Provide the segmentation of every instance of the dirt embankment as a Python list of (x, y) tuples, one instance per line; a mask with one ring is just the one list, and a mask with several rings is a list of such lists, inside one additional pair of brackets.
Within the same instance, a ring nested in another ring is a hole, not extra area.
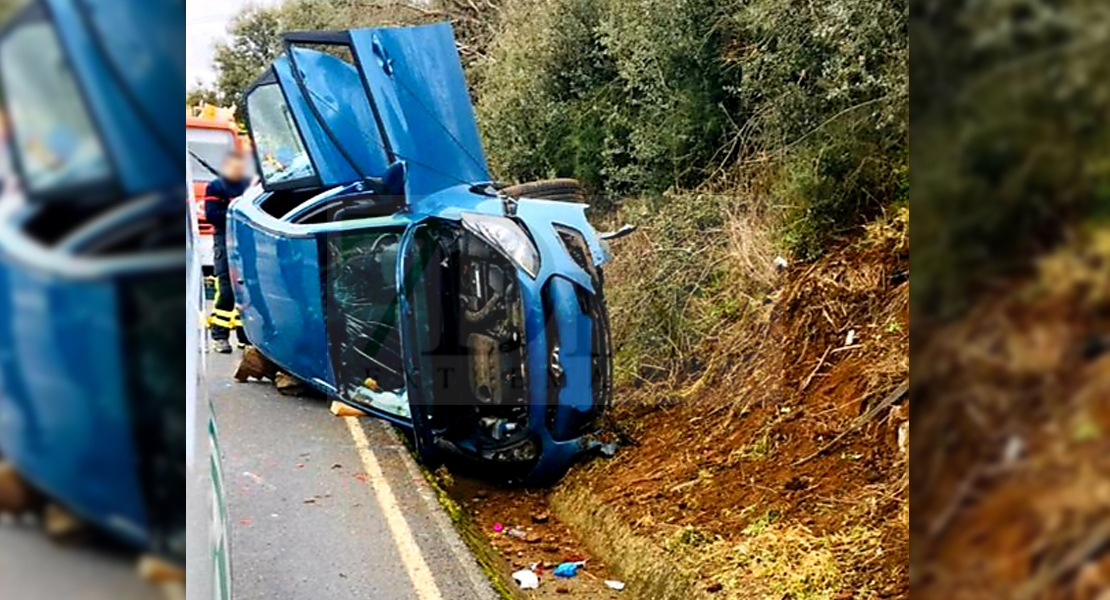
[(752, 312), (712, 339), (711, 357), (702, 373), (672, 387), (664, 382), (621, 391), (614, 417), (633, 443), (617, 460), (592, 463), (574, 473), (566, 485), (587, 490), (622, 516), (639, 536), (652, 540), (668, 559), (696, 574), (703, 590), (730, 598), (905, 597), (908, 593), (908, 401), (897, 393), (908, 380), (908, 241), (904, 223), (896, 219), (873, 227), (866, 238), (847, 244), (813, 264), (798, 265), (781, 274), (781, 286), (759, 311)]
[(913, 564), (915, 597), (957, 600), (1006, 597), (1022, 600), (1105, 598), (1110, 586), (1110, 230), (1067, 245), (1042, 260), (1034, 276), (1007, 286), (964, 318), (914, 341), (914, 362), (922, 366), (915, 376), (915, 456), (918, 461), (911, 485), (918, 517), (914, 522)]
[[(845, 244), (816, 263), (792, 266), (778, 275), (778, 289), (764, 301), (748, 299), (749, 309), (705, 341), (709, 359), (678, 379), (649, 381), (640, 377), (617, 388), (611, 425), (625, 442), (616, 458), (580, 465), (552, 492), (466, 491), (466, 502), (477, 517), (488, 520), (523, 503), (522, 522), (535, 512), (559, 516), (565, 526), (534, 547), (565, 545), (559, 552), (582, 552), (595, 563), (610, 562), (602, 577), (627, 580), (632, 598), (900, 598), (909, 596), (908, 401), (904, 394), (908, 376), (908, 216), (873, 226), (866, 237)], [(636, 268), (636, 252), (624, 247), (610, 272), (609, 286), (619, 286)], [(508, 544), (491, 534), (509, 562), (526, 563), (530, 550), (526, 544)]]

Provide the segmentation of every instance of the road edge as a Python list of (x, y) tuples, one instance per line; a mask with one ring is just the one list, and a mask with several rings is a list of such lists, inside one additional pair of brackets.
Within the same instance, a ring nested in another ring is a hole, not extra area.
[(457, 504), (437, 482), (434, 475), (418, 462), (404, 436), (388, 423), (375, 419), (359, 419), (363, 427), (378, 427), (382, 432), (396, 441), (401, 459), (418, 489), (419, 495), (427, 505), (434, 521), (451, 551), (465, 573), (477, 597), (490, 600), (519, 600), (498, 566), (499, 555), (479, 531), (464, 509)]

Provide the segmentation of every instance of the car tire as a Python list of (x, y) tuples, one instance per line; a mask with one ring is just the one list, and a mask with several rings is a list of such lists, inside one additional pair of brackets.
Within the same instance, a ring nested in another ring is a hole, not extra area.
[(585, 190), (577, 180), (569, 178), (558, 178), (524, 183), (505, 187), (501, 191), (511, 197), (516, 198), (526, 198), (578, 203), (585, 203), (587, 198)]

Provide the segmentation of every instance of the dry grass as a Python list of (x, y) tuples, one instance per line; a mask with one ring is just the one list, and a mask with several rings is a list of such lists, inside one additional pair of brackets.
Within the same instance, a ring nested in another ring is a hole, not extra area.
[[(707, 541), (705, 535), (686, 528), (679, 531), (667, 542), (672, 554), (686, 568), (712, 574), (710, 578), (722, 585), (722, 597), (731, 600), (779, 600), (786, 597), (795, 600), (831, 600), (839, 596), (845, 583), (845, 575), (853, 570), (856, 564), (874, 559), (882, 554), (881, 532), (873, 528), (855, 527), (835, 534), (817, 535), (806, 525), (779, 523), (775, 512), (766, 512), (755, 519), (743, 533), (743, 539), (738, 543), (721, 539)], [(875, 590), (860, 588), (855, 597), (868, 598)]]
[[(915, 351), (925, 367), (919, 374), (918, 431), (914, 453), (919, 458), (912, 485), (920, 516), (913, 525), (922, 542), (914, 544), (914, 572), (927, 574), (919, 588), (924, 598), (988, 598), (1005, 594), (1025, 598), (1093, 598), (1110, 586), (1110, 530), (1098, 527), (1108, 519), (1110, 457), (1110, 356), (1100, 347), (1110, 339), (1110, 231), (1092, 231), (1075, 239), (1040, 260), (1033, 276), (986, 300), (965, 318), (942, 328)], [(943, 434), (944, 445), (930, 442)]]

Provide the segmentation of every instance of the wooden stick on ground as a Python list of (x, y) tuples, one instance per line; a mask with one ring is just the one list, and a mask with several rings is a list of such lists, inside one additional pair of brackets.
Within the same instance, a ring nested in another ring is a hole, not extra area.
[(146, 581), (157, 584), (174, 583), (184, 583), (186, 579), (186, 574), (185, 570), (182, 566), (174, 564), (160, 557), (150, 555), (146, 555), (140, 558), (138, 565), (138, 571), (141, 578)]
[(44, 528), (47, 535), (58, 540), (71, 540), (88, 530), (87, 524), (78, 517), (60, 505), (53, 503), (48, 503), (42, 516)]
[(304, 394), (305, 388), (301, 381), (282, 371), (278, 371), (274, 378), (274, 384), (280, 394), (290, 396), (298, 396)]
[(34, 510), (42, 504), (42, 498), (23, 478), (12, 464), (4, 461), (0, 461), (0, 512), (24, 513)]
[(138, 565), (138, 573), (142, 579), (159, 587), (166, 600), (185, 600), (186, 571), (183, 567), (156, 556), (146, 555), (140, 558)]
[(882, 401), (873, 407), (864, 414), (859, 417), (845, 430), (838, 435), (832, 440), (810, 455), (794, 462), (792, 466), (799, 466), (824, 453), (841, 441), (846, 436), (871, 420), (883, 410), (887, 408), (907, 393), (909, 385), (909, 380), (907, 379)]
[(831, 347), (828, 347), (822, 355), (817, 364), (805, 380), (799, 390), (801, 392), (805, 390), (811, 382), (813, 378), (824, 364), (826, 359), (830, 352)]
[(330, 406), (330, 412), (337, 417), (363, 417), (368, 416), (367, 413), (356, 408), (341, 402), (333, 401)]

